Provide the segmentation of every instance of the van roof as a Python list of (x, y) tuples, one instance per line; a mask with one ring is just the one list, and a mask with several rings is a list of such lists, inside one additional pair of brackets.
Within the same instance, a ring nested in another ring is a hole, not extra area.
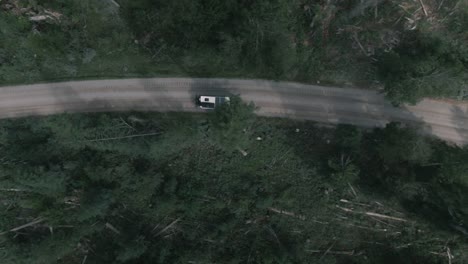
[(212, 96), (200, 96), (199, 101), (202, 103), (211, 103), (215, 104), (216, 102), (216, 97)]

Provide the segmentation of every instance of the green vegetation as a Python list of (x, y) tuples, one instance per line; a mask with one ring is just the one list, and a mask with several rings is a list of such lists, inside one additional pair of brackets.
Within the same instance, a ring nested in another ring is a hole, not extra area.
[[(68, 115), (0, 121), (0, 262), (8, 264), (91, 263), (445, 263), (468, 263), (468, 150), (421, 136), (411, 129), (395, 123), (381, 129), (363, 131), (351, 126), (324, 128), (312, 123), (259, 118), (253, 115), (254, 106), (233, 98), (231, 103), (208, 115), (129, 113)], [(0, 84), (70, 79), (175, 75), (188, 76), (262, 78), (382, 88), (394, 103), (416, 102), (425, 96), (450, 97), (466, 86), (468, 78), (468, 5), (464, 0), (383, 1), (241, 0), (134, 0), (100, 1), (0, 0)]]
[[(156, 73), (151, 62), (133, 41), (132, 34), (126, 28), (118, 16), (118, 10), (113, 9), (104, 1), (85, 1), (60, 2), (50, 1), (15, 1), (21, 4), (9, 11), (0, 11), (0, 82), (4, 83), (27, 82), (68, 79), (105, 77), (134, 76), (144, 75), (148, 72)], [(45, 14), (44, 9), (61, 13), (60, 19), (51, 19), (41, 22), (29, 22), (27, 14), (16, 15), (22, 6), (29, 7), (26, 12), (32, 12), (36, 14)]]
[(322, 128), (312, 123), (260, 118), (252, 114), (253, 107), (234, 99), (231, 103), (208, 115), (130, 113), (63, 115), (0, 121), (0, 147), (2, 155), (0, 165), (0, 261), (5, 264), (38, 263), (367, 263), (446, 263), (449, 257), (453, 263), (467, 263), (468, 183), (468, 149), (453, 147), (432, 139), (424, 138), (397, 124), (371, 131), (362, 131), (350, 126), (340, 126), (336, 129)]
[[(60, 2), (44, 0), (1, 0), (0, 5), (0, 84), (65, 79), (172, 75), (187, 76), (261, 78), (291, 80), (312, 83), (319, 81), (323, 83), (374, 88), (384, 87), (388, 97), (396, 103), (406, 102), (415, 103), (424, 96), (453, 96), (466, 87), (468, 67), (468, 3), (462, 0), (386, 1), (355, 1), (269, 0), (251, 1), (229, 0), (177, 0), (173, 1), (153, 0), (129, 0), (105, 1), (77, 0)], [(49, 15), (44, 21), (32, 22), (29, 18), (40, 15)]]
[(413, 33), (406, 36), (401, 45), (391, 52), (386, 53), (380, 56), (381, 63), (378, 64), (379, 70), (386, 87), (387, 95), (396, 102), (406, 102), (415, 103), (424, 96), (440, 97), (453, 95), (464, 88), (466, 88), (468, 77), (468, 47), (466, 44), (468, 37), (462, 45), (459, 39), (451, 39), (450, 35), (444, 34), (440, 36), (429, 35), (420, 33)]

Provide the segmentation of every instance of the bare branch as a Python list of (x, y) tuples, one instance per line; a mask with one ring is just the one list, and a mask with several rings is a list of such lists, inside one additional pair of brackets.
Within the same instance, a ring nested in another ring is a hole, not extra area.
[(180, 217), (178, 218), (172, 222), (167, 226), (160, 231), (155, 235), (153, 236), (155, 237), (159, 236), (159, 235), (164, 233), (166, 231), (172, 227), (182, 219)]
[(382, 218), (392, 220), (404, 222), (407, 222), (407, 220), (402, 218), (394, 217), (380, 214), (371, 212), (365, 212), (366, 215)]
[(28, 190), (19, 189), (13, 188), (1, 188), (0, 191), (13, 192), (28, 192)]
[(114, 226), (109, 223), (107, 223), (106, 222), (105, 227), (109, 229), (115, 233), (119, 235), (122, 233), (114, 227)]
[(359, 40), (357, 36), (357, 35), (356, 33), (353, 37), (353, 38), (358, 45), (365, 56), (369, 56), (368, 52), (365, 49)]
[(300, 219), (301, 220), (305, 220), (306, 218), (305, 216), (301, 215), (296, 215), (295, 213), (278, 209), (271, 207), (269, 207), (268, 210), (275, 213), (286, 215), (296, 218)]
[(449, 247), (447, 247), (446, 254), (447, 252), (448, 262), (450, 264), (452, 264), (452, 260), (454, 257), (451, 253), (451, 251)]
[(140, 137), (152, 136), (161, 134), (161, 132), (153, 132), (155, 133), (151, 133), (141, 134), (133, 135), (118, 137), (105, 138), (101, 139), (85, 140), (79, 142), (91, 142), (106, 141), (115, 140), (124, 139)]
[(357, 193), (353, 187), (348, 181), (347, 183), (355, 197), (358, 197)]
[(82, 261), (81, 264), (85, 264), (87, 260), (88, 256), (89, 255), (85, 255), (85, 256)]
[[(355, 252), (354, 250), (350, 251), (334, 251), (328, 250), (327, 254), (344, 255), (352, 256), (356, 253)], [(321, 253), (325, 251), (321, 250), (305, 250), (306, 252), (315, 253)]]
[(371, 205), (357, 202), (352, 202), (348, 200), (344, 199), (340, 199), (340, 202), (352, 204), (357, 205), (368, 207), (372, 206)]
[(335, 240), (330, 247), (326, 250), (320, 258), (319, 260), (320, 260), (324, 257), (325, 257), (326, 254), (328, 254), (335, 244), (336, 242)]
[(407, 220), (402, 218), (394, 217), (381, 214), (377, 213), (369, 212), (357, 212), (352, 210), (348, 208), (341, 207), (337, 205), (336, 206), (336, 207), (346, 212), (354, 213), (358, 214), (362, 214), (375, 217), (387, 219), (397, 221), (403, 222), (407, 222)]
[(428, 16), (428, 14), (425, 6), (422, 0), (419, 0), (419, 2), (426, 17)]
[(121, 117), (120, 118), (120, 119), (124, 125), (135, 131), (137, 130), (127, 122)]
[(40, 218), (42, 217), (38, 218), (33, 221), (18, 227), (11, 229), (11, 230), (0, 233), (0, 235), (2, 235), (6, 234), (10, 232), (15, 232), (23, 229), (40, 223), (46, 220), (46, 218)]
[(437, 10), (441, 10), (440, 9), (442, 6), (445, 0), (442, 0), (439, 5)]

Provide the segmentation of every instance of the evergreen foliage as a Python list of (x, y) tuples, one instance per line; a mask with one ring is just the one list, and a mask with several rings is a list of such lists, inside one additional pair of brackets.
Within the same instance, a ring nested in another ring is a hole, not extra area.
[[(396, 124), (372, 131), (362, 131), (350, 126), (339, 126), (336, 130), (317, 127), (312, 123), (259, 118), (252, 115), (253, 106), (244, 104), (234, 96), (231, 103), (208, 115), (131, 113), (127, 114), (82, 114), (0, 121), (0, 148), (2, 152), (0, 167), (0, 227), (1, 263), (107, 263), (334, 263), (445, 263), (448, 251), (459, 264), (467, 260), (466, 228), (467, 216), (466, 148), (457, 148), (416, 135), (413, 131)], [(129, 135), (146, 134), (155, 133), (144, 137), (124, 138)], [(247, 157), (237, 151), (238, 146), (247, 152)]]
[[(182, 76), (262, 78), (350, 86), (383, 88), (387, 96), (396, 104), (417, 102), (424, 97), (455, 97), (467, 86), (468, 45), (467, 25), (468, 3), (462, 0), (428, 1), (421, 6), (419, 1), (368, 1), (260, 0), (253, 1), (237, 0), (120, 0), (112, 1), (72, 0), (64, 2), (22, 0), (18, 1), (4, 0), (0, 3), (0, 84), (45, 81), (63, 79), (158, 76)], [(28, 20), (33, 15), (44, 15), (52, 13), (60, 14), (60, 18), (37, 22)]]

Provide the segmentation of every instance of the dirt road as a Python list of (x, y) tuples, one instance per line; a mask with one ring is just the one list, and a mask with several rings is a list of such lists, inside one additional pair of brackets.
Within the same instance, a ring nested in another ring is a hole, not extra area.
[(253, 80), (222, 79), (158, 78), (152, 79), (130, 79), (83, 81), (0, 87), (0, 118), (5, 118), (35, 115), (44, 115), (67, 112), (122, 111), (126, 110), (161, 111), (183, 111), (194, 112), (201, 111), (194, 106), (194, 99), (196, 94), (223, 95), (227, 93), (239, 94), (245, 101), (252, 101), (259, 107), (257, 114), (265, 116), (283, 117), (312, 120), (331, 124), (345, 123), (365, 127), (383, 126), (390, 121), (398, 121), (417, 126), (424, 132), (457, 144), (468, 144), (468, 104), (459, 104), (429, 100), (425, 100), (415, 106), (405, 106), (397, 109), (384, 100), (383, 96), (373, 91), (345, 88), (324, 87), (294, 83)]

